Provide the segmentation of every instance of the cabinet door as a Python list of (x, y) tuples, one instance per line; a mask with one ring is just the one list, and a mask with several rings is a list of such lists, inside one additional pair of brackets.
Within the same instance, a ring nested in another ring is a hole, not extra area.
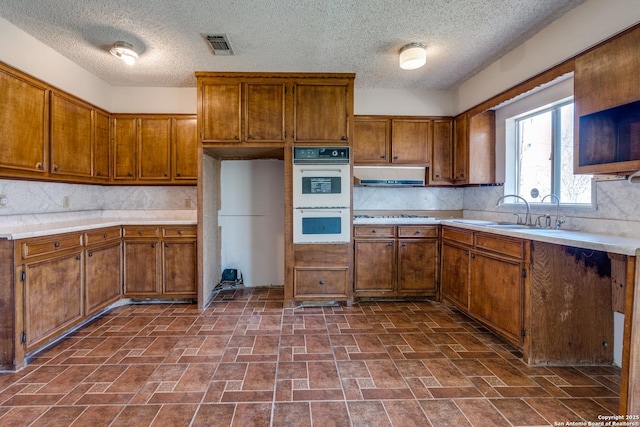
[(309, 82), (296, 82), (294, 89), (294, 143), (305, 142), (346, 144), (349, 139), (349, 85), (345, 83)]
[(154, 240), (125, 240), (124, 245), (124, 292), (125, 296), (146, 296), (151, 297), (158, 296), (161, 290), (159, 284), (160, 269), (159, 254), (159, 242)]
[(387, 240), (378, 240), (374, 241), (360, 240), (355, 240), (355, 283), (354, 288), (357, 294), (363, 295), (365, 293), (370, 296), (383, 295), (388, 295), (394, 291), (396, 279), (395, 240), (391, 239)]
[(139, 178), (142, 180), (170, 180), (170, 162), (171, 132), (171, 118), (140, 118), (138, 131), (139, 139), (139, 147), (138, 162)]
[(431, 131), (432, 122), (429, 120), (415, 120), (393, 119), (391, 125), (391, 130), (392, 134), (391, 138), (392, 162), (403, 164), (412, 164), (429, 165), (429, 154), (431, 150)]
[(85, 286), (86, 306), (85, 315), (91, 315), (109, 304), (119, 299), (121, 293), (122, 249), (120, 240), (108, 246), (87, 249), (85, 257)]
[(197, 127), (197, 120), (194, 116), (187, 118), (174, 118), (172, 123), (173, 141), (174, 169), (173, 180), (193, 180), (197, 179), (197, 160), (198, 150)]
[(440, 288), (442, 295), (451, 300), (454, 304), (463, 309), (468, 311), (469, 303), (469, 250), (465, 248), (460, 247), (443, 242), (441, 256), (441, 275)]
[(363, 117), (355, 117), (354, 122), (353, 155), (355, 164), (373, 164), (388, 163), (390, 156), (390, 120), (385, 118)]
[(114, 119), (114, 148), (113, 152), (114, 158), (114, 165), (113, 172), (115, 180), (133, 180), (137, 177), (136, 160), (137, 143), (136, 132), (136, 119), (132, 117), (118, 117)]
[(247, 142), (284, 143), (285, 135), (285, 86), (284, 82), (276, 83), (252, 83), (250, 82), (245, 85), (246, 89), (245, 102), (245, 127), (244, 138)]
[(163, 294), (169, 295), (196, 296), (196, 242), (179, 242), (165, 241), (163, 245)]
[(454, 150), (453, 157), (453, 177), (456, 182), (461, 184), (467, 182), (468, 160), (469, 156), (468, 151), (468, 123), (466, 115), (461, 115), (454, 118), (454, 137), (453, 146)]
[(103, 113), (96, 111), (95, 114), (95, 129), (93, 155), (93, 177), (107, 180), (110, 176), (109, 168), (110, 162), (110, 117)]
[(25, 80), (16, 77), (0, 68), (0, 97), (2, 104), (0, 111), (0, 168), (35, 176), (42, 175), (45, 171), (47, 163), (48, 135), (48, 105), (49, 91), (45, 88)]
[(469, 131), (468, 136), (469, 140), (468, 145), (468, 168), (467, 183), (472, 184), (490, 184), (495, 183), (495, 112), (492, 110), (488, 110), (471, 116), (468, 121), (468, 127)]
[(449, 118), (444, 120), (434, 120), (433, 125), (433, 154), (431, 164), (431, 181), (435, 184), (444, 184), (451, 183), (453, 176), (453, 149), (452, 122)]
[(398, 293), (415, 293), (421, 295), (435, 295), (437, 288), (438, 244), (436, 239), (404, 239), (398, 241)]
[(43, 344), (61, 330), (80, 320), (83, 314), (82, 305), (82, 257), (81, 252), (76, 252), (57, 258), (48, 259), (26, 265), (26, 278), (24, 284), (24, 325), (26, 337), (26, 351), (29, 351)]
[(83, 177), (91, 177), (92, 173), (91, 169), (92, 163), (91, 149), (92, 142), (91, 138), (92, 132), (92, 109), (80, 103), (55, 94), (52, 94), (51, 109), (51, 173), (55, 175), (63, 175)]
[(223, 83), (203, 83), (202, 88), (202, 142), (233, 143), (241, 142), (241, 92), (242, 84), (238, 81), (227, 81)]
[(471, 258), (470, 295), (469, 312), (500, 331), (509, 339), (516, 344), (522, 344), (521, 332), (523, 325), (523, 280), (522, 273), (524, 269), (523, 263), (516, 261), (511, 261), (478, 253), (472, 253)]

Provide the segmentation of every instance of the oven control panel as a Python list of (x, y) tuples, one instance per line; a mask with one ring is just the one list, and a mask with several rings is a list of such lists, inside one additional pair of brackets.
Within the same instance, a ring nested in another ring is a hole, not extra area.
[(293, 164), (349, 164), (349, 147), (293, 147)]

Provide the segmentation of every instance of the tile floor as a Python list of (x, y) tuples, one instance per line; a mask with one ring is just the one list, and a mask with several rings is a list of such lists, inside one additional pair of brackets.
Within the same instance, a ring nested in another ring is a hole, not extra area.
[(258, 289), (238, 289), (221, 292), (208, 309), (199, 312), (195, 306), (175, 304), (133, 305), (117, 308), (36, 357), (19, 373), (0, 374), (0, 426), (311, 426), (543, 426), (561, 422), (598, 421), (598, 415), (617, 413), (620, 370), (614, 367), (527, 367), (518, 357), (518, 351), (457, 311), (435, 302), (362, 302), (354, 306), (282, 308), (282, 288)]

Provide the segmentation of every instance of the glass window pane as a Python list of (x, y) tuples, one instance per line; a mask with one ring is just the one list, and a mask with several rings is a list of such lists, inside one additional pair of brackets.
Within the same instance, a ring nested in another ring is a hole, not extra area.
[(560, 107), (560, 128), (561, 132), (560, 149), (561, 156), (560, 181), (560, 199), (561, 203), (591, 203), (591, 175), (573, 175), (573, 148), (574, 108), (573, 104), (568, 104)]
[(530, 195), (531, 189), (537, 188), (541, 195), (550, 194), (551, 188), (552, 164), (551, 160), (552, 146), (552, 114), (550, 110), (539, 114), (518, 120), (518, 127), (519, 161), (518, 166), (519, 176), (518, 187), (519, 195), (530, 201), (536, 201)]

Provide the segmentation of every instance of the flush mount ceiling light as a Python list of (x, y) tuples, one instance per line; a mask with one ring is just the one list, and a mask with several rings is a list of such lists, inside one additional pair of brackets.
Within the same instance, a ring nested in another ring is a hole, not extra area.
[(138, 54), (133, 50), (133, 46), (125, 42), (119, 41), (114, 43), (110, 50), (111, 54), (123, 60), (127, 65), (133, 65), (138, 57)]
[(403, 69), (411, 70), (419, 68), (426, 64), (426, 46), (422, 43), (412, 43), (402, 47), (400, 50), (399, 61), (399, 66)]

